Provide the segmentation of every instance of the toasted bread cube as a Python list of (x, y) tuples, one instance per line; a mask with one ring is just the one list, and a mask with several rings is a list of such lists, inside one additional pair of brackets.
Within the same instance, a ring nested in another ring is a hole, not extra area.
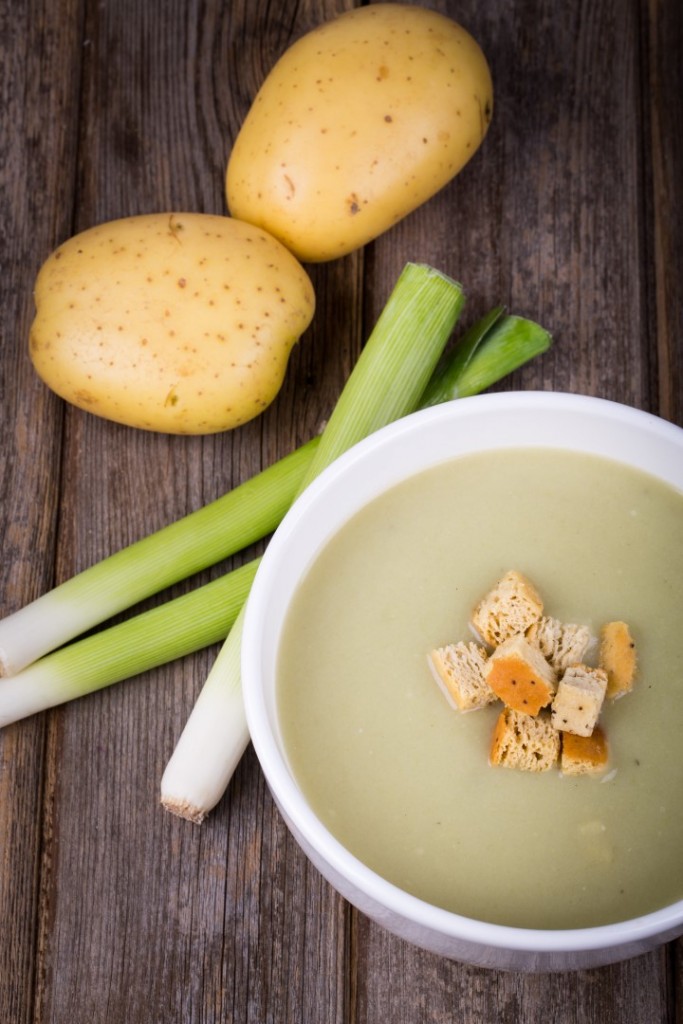
[(558, 761), (560, 749), (560, 735), (553, 729), (548, 714), (533, 717), (510, 708), (504, 708), (500, 715), (493, 730), (489, 759), (491, 764), (531, 772), (542, 772), (552, 769)]
[(487, 656), (485, 648), (475, 643), (458, 642), (433, 650), (429, 656), (429, 661), (434, 677), (452, 706), (463, 711), (481, 708), (497, 699), (484, 678), (484, 672)]
[(570, 775), (601, 774), (607, 767), (609, 755), (607, 740), (604, 732), (600, 726), (596, 725), (590, 736), (580, 736), (567, 732), (561, 733), (561, 752), (560, 767), (563, 775)]
[(637, 664), (637, 653), (635, 644), (628, 625), (621, 621), (615, 621), (606, 624), (601, 631), (599, 658), (599, 664), (607, 672), (607, 697), (615, 698), (629, 692), (632, 688), (635, 676)]
[(555, 693), (556, 673), (537, 647), (531, 644), (522, 636), (515, 636), (503, 642), (493, 653), (488, 660), (484, 671), (486, 681), (493, 692), (510, 708), (529, 715), (537, 715), (541, 709), (550, 704)]
[(526, 632), (527, 639), (538, 646), (542, 653), (559, 674), (569, 666), (582, 661), (592, 639), (590, 630), (587, 626), (570, 623), (563, 623), (558, 619), (548, 616), (542, 616), (538, 621), (532, 624)]
[(514, 635), (524, 633), (543, 613), (543, 602), (532, 583), (517, 571), (510, 571), (501, 578), (487, 595), (481, 600), (472, 613), (471, 623), (478, 636), (491, 647), (495, 647)]
[(601, 669), (580, 664), (568, 667), (560, 681), (552, 705), (551, 713), (553, 725), (557, 730), (585, 737), (591, 735), (596, 725), (603, 703), (607, 686), (607, 674)]

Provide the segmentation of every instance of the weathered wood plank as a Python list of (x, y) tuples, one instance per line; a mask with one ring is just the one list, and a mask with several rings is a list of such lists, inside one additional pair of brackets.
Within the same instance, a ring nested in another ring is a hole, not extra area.
[[(0, 13), (0, 94), (3, 98), (0, 125), (0, 218), (3, 223), (0, 284), (0, 439), (0, 535), (2, 539), (0, 586), (3, 615), (19, 607), (48, 588), (53, 580), (55, 536), (58, 512), (62, 410), (58, 402), (38, 384), (27, 357), (26, 339), (32, 314), (31, 281), (43, 254), (71, 227), (76, 150), (76, 125), (67, 113), (78, 101), (81, 3), (67, 0), (58, 12), (37, 2), (4, 7)], [(46, 724), (43, 719), (5, 730), (0, 737), (0, 1019), (17, 1024), (32, 1020), (36, 974), (35, 948), (39, 938), (41, 846), (50, 829), (43, 802)]]
[[(679, 3), (659, 3), (653, 0), (649, 5), (648, 57), (650, 93), (649, 99), (650, 137), (643, 139), (643, 147), (651, 149), (652, 172), (653, 250), (654, 284), (657, 324), (656, 340), (657, 390), (660, 415), (683, 426), (683, 304), (680, 299), (680, 278), (683, 255), (683, 212), (680, 199), (683, 182), (683, 143), (679, 126), (683, 117), (683, 71), (679, 57), (683, 43), (683, 6)], [(651, 336), (646, 342), (652, 347), (654, 340)]]
[(667, 959), (665, 950), (620, 964), (589, 971), (548, 974), (520, 974), (491, 971), (457, 964), (423, 952), (414, 953), (409, 946), (362, 918), (359, 922), (360, 942), (370, 956), (359, 985), (355, 1020), (360, 1024), (376, 1024), (388, 1020), (409, 1024), (427, 1024), (432, 1021), (465, 1024), (518, 1024), (545, 1024), (548, 1020), (565, 1024), (624, 1024), (630, 1022), (667, 1023)]

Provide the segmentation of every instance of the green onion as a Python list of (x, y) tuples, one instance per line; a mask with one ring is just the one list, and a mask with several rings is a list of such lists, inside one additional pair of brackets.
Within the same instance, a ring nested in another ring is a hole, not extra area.
[(272, 532), (277, 526), (290, 505), (320, 439), (315, 439), (215, 501), (88, 568), (0, 622), (0, 675), (12, 675), (44, 655), (138, 602), (241, 550)]
[[(464, 298), (460, 284), (424, 265), (408, 264), (404, 269), (334, 408), (300, 489), (306, 486), (344, 451), (364, 437), (416, 409), (462, 309)], [(240, 662), (243, 614), (242, 610), (215, 662), (161, 780), (161, 803), (173, 813), (199, 824), (220, 799), (249, 740), (241, 689)]]
[(260, 559), (255, 559), (240, 568), (189, 593), (63, 648), (37, 661), (16, 675), (0, 679), (0, 727), (45, 709), (105, 687), (194, 652), (225, 639), (249, 593)]

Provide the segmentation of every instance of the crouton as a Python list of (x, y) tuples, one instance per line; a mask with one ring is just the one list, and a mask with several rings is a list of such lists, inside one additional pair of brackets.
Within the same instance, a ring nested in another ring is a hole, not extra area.
[(590, 736), (580, 736), (566, 732), (561, 734), (561, 746), (560, 769), (564, 775), (600, 774), (607, 768), (609, 754), (607, 739), (603, 729), (597, 724)]
[(485, 648), (475, 643), (458, 642), (431, 651), (429, 655), (429, 663), (436, 681), (453, 707), (463, 711), (481, 708), (497, 699), (484, 678), (484, 671), (487, 655)]
[(551, 714), (554, 727), (560, 731), (586, 737), (591, 735), (596, 725), (604, 700), (607, 684), (607, 674), (601, 669), (580, 664), (568, 667), (560, 681), (552, 705)]
[(556, 673), (537, 647), (531, 644), (522, 636), (515, 636), (503, 642), (489, 657), (484, 670), (484, 676), (491, 690), (510, 708), (531, 715), (535, 715), (552, 701), (555, 691)]
[(490, 750), (489, 764), (533, 772), (542, 772), (552, 769), (558, 761), (560, 749), (560, 737), (558, 732), (553, 729), (547, 714), (533, 717), (506, 707), (501, 713), (494, 728)]
[(543, 611), (543, 602), (532, 583), (519, 572), (511, 571), (504, 575), (474, 609), (471, 619), (472, 626), (479, 637), (491, 647), (496, 647), (510, 637), (525, 632), (533, 623), (539, 619)]
[(599, 664), (607, 674), (607, 697), (615, 698), (631, 690), (635, 677), (637, 662), (637, 653), (634, 641), (628, 625), (624, 622), (616, 621), (605, 624), (601, 631), (599, 657)]
[(549, 616), (542, 616), (539, 620), (531, 625), (526, 632), (527, 639), (538, 646), (543, 654), (557, 672), (561, 672), (569, 666), (582, 661), (592, 639), (590, 630), (587, 626), (566, 623)]

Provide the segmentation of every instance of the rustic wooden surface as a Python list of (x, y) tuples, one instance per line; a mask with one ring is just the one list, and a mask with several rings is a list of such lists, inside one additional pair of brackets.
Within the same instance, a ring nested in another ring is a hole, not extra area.
[[(497, 107), (486, 145), (460, 177), (434, 200), (363, 252), (311, 270), (319, 299), (316, 321), (294, 354), (282, 394), (262, 418), (232, 433), (198, 440), (137, 433), (68, 408), (38, 383), (25, 354), (35, 272), (50, 250), (72, 233), (106, 219), (159, 209), (224, 212), (223, 173), (231, 142), (263, 75), (290, 41), (322, 19), (354, 5), (351, 0), (0, 0), (0, 235), (1, 611), (6, 614), (95, 560), (211, 499), (312, 435), (327, 415), (394, 280), (407, 258), (432, 262), (466, 283), (469, 319), (499, 301), (542, 321), (556, 336), (553, 351), (499, 387), (556, 389), (617, 399), (683, 424), (683, 194), (683, 7), (679, 0), (487, 0), (430, 3), (469, 26), (491, 59)], [(581, 973), (529, 976), (475, 969), (426, 954), (394, 938), (346, 905), (306, 862), (275, 812), (253, 752), (248, 750), (223, 801), (201, 828), (162, 813), (157, 799), (160, 776), (215, 652), (207, 652), (8, 728), (0, 734), (0, 1020), (3, 1024), (211, 1022), (369, 1024), (553, 1022), (557, 1024), (683, 1024), (683, 945), (680, 941), (620, 965)]]

